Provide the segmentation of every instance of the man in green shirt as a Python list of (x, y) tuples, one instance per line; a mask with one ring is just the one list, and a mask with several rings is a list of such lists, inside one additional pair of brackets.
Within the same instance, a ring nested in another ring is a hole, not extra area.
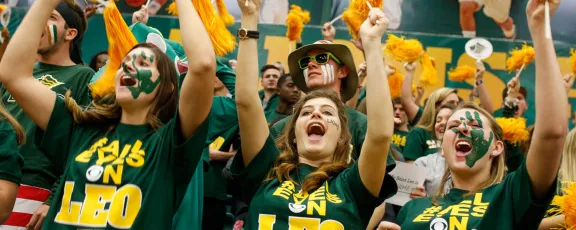
[[(61, 2), (52, 13), (42, 37), (38, 51), (38, 61), (33, 68), (33, 76), (47, 87), (62, 97), (67, 91), (71, 91), (73, 98), (81, 105), (87, 104), (90, 100), (88, 89), (88, 84), (95, 71), (82, 64), (80, 47), (87, 23), (82, 9), (72, 3)], [(33, 145), (35, 125), (19, 106), (9, 92), (2, 86), (0, 90), (2, 101), (5, 105), (7, 110), (15, 117), (25, 130), (27, 142), (19, 148), (24, 160), (24, 166), (22, 170), (22, 184), (19, 189), (19, 197), (35, 197), (34, 202), (21, 202), (15, 205), (15, 210), (7, 222), (12, 226), (21, 227), (41, 225), (43, 221), (39, 217), (48, 211), (51, 199), (50, 195), (54, 195), (58, 179), (63, 173), (63, 168), (59, 166)], [(26, 218), (18, 218), (25, 214)]]
[(403, 108), (402, 102), (400, 98), (393, 99), (394, 114), (395, 120), (400, 122), (395, 123), (395, 127), (393, 136), (392, 143), (399, 147), (399, 148), (403, 153), (404, 147), (406, 144), (406, 139), (409, 133), (408, 120), (407, 116)]
[(278, 80), (281, 75), (281, 70), (275, 65), (266, 65), (261, 68), (262, 77), (261, 78), (261, 83), (264, 89), (259, 91), (259, 95), (264, 109), (265, 113), (272, 111), (277, 107), (278, 102), (277, 85)]
[(296, 86), (292, 80), (292, 78), (289, 74), (285, 74), (278, 79), (278, 92), (279, 98), (277, 107), (273, 110), (269, 111), (266, 115), (267, 122), (269, 123), (269, 126), (271, 126), (278, 121), (288, 116), (292, 113), (294, 106), (298, 101), (300, 97), (301, 92)]

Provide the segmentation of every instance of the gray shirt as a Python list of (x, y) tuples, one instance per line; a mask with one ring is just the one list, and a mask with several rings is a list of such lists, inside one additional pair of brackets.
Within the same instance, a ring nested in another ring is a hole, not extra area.
[[(440, 185), (447, 166), (445, 159), (441, 154), (437, 152), (438, 153), (428, 155), (423, 157), (417, 158), (413, 165), (417, 165), (416, 166), (428, 168), (428, 173), (426, 177), (424, 185), (426, 193), (428, 197), (436, 195)], [(446, 186), (448, 186), (452, 183), (446, 183)]]

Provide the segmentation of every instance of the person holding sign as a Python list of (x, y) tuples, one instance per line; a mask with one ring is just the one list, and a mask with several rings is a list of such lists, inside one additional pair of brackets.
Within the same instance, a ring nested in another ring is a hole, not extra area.
[[(317, 230), (322, 226), (327, 229), (360, 229), (366, 227), (374, 208), (397, 191), (396, 181), (386, 173), (387, 152), (380, 150), (389, 148), (393, 132), (392, 105), (380, 46), (380, 42), (389, 21), (379, 9), (372, 9), (367, 20), (362, 25), (360, 30), (368, 67), (368, 86), (367, 104), (369, 117), (366, 138), (358, 161), (351, 163), (350, 146), (351, 138), (346, 128), (348, 122), (345, 115), (344, 104), (333, 90), (317, 90), (309, 92), (296, 106), (294, 114), (276, 143), (270, 134), (257, 93), (257, 39), (241, 36), (239, 41), (236, 94), (241, 140), (241, 147), (232, 164), (231, 170), (243, 184), (245, 196), (251, 203), (245, 229), (286, 229), (295, 228)], [(327, 77), (320, 66), (328, 65), (334, 79), (344, 76), (344, 66), (354, 65), (349, 57), (345, 60), (336, 58), (330, 51), (341, 49), (341, 44), (314, 44), (298, 49), (288, 57), (291, 75), (297, 72), (309, 73), (309, 81), (317, 81)], [(251, 30), (256, 33), (260, 0), (249, 1), (238, 0), (242, 13), (242, 30)]]
[[(442, 152), (449, 168), (443, 178), (442, 189), (450, 176), (452, 190), (445, 194), (441, 189), (437, 196), (429, 198), (412, 200), (403, 207), (398, 217), (398, 221), (403, 229), (447, 229), (447, 226), (458, 226), (463, 229), (532, 229), (539, 225), (556, 191), (556, 173), (560, 167), (562, 151), (567, 129), (567, 114), (555, 111), (567, 111), (566, 93), (555, 51), (553, 41), (546, 38), (544, 14), (544, 4), (538, 0), (530, 0), (526, 9), (528, 21), (536, 53), (536, 120), (533, 139), (525, 161), (516, 171), (505, 175), (504, 144), (502, 134), (502, 130), (489, 113), (472, 103), (461, 105), (454, 112), (448, 121), (442, 144)], [(561, 1), (550, 2), (551, 13), (555, 12)]]
[[(99, 228), (165, 229), (172, 227), (172, 220), (200, 158), (206, 138), (208, 124), (207, 117), (211, 108), (215, 69), (215, 56), (211, 41), (192, 3), (186, 0), (177, 0), (184, 49), (189, 59), (188, 71), (181, 85), (179, 98), (177, 72), (167, 55), (156, 46), (146, 43), (134, 46), (121, 61), (115, 74), (113, 91), (97, 102), (91, 102), (89, 109), (80, 108), (68, 92), (65, 97), (54, 92), (32, 77), (32, 71), (43, 30), (60, 0), (45, 0), (34, 3), (13, 37), (0, 64), (0, 80), (26, 113), (38, 127), (34, 143), (61, 167), (65, 167), (62, 180), (42, 227), (46, 229)], [(204, 55), (191, 55), (192, 51)]]

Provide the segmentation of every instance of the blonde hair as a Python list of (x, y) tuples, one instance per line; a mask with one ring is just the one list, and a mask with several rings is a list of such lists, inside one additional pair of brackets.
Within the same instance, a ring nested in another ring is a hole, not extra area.
[(312, 191), (318, 188), (329, 178), (338, 174), (348, 167), (349, 163), (351, 148), (351, 136), (348, 130), (348, 123), (345, 111), (345, 107), (337, 93), (331, 90), (316, 90), (307, 94), (304, 98), (299, 101), (295, 107), (294, 116), (289, 120), (280, 136), (276, 139), (276, 145), (281, 153), (276, 159), (273, 167), (269, 172), (264, 182), (277, 178), (281, 184), (284, 181), (291, 181), (295, 184), (299, 184), (290, 178), (290, 173), (298, 169), (299, 164), (297, 146), (294, 142), (295, 138), (295, 125), (298, 118), (305, 103), (311, 99), (320, 98), (326, 98), (334, 102), (337, 108), (340, 121), (341, 129), (340, 139), (334, 153), (332, 162), (322, 164), (313, 172), (308, 175), (303, 179), (301, 187), (303, 191), (307, 192)]
[(576, 128), (573, 128), (568, 134), (565, 141), (562, 156), (562, 160), (560, 168), (558, 175), (559, 182), (576, 182)]
[[(465, 197), (470, 196), (481, 190), (493, 185), (500, 183), (504, 179), (505, 175), (505, 149), (501, 154), (492, 159), (489, 178), (478, 186), (470, 191), (464, 195)], [(492, 116), (492, 115), (473, 102), (467, 102), (460, 105), (452, 112), (454, 113), (462, 109), (470, 109), (478, 111), (478, 112), (488, 119), (491, 130), (494, 134), (494, 142), (499, 141), (503, 141), (503, 131), (502, 129)], [(445, 194), (445, 187), (448, 180), (451, 176), (451, 173), (449, 167), (447, 167), (441, 181), (437, 194), (432, 198), (433, 204), (437, 204), (438, 199)]]
[(23, 145), (25, 142), (25, 133), (23, 128), (19, 123), (6, 109), (2, 101), (0, 101), (0, 119), (5, 120), (12, 126), (16, 134), (17, 142), (18, 145)]
[(448, 88), (440, 88), (432, 93), (429, 97), (425, 105), (424, 110), (421, 117), (416, 126), (421, 128), (429, 132), (433, 132), (435, 123), (435, 116), (440, 105), (442, 101), (443, 101), (450, 95), (457, 92), (456, 89)]

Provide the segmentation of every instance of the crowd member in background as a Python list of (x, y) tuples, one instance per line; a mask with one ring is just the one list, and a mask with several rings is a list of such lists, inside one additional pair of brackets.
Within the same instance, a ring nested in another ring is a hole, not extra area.
[(496, 24), (502, 29), (505, 38), (510, 39), (515, 39), (516, 35), (516, 28), (513, 20), (510, 16), (510, 9), (512, 0), (459, 0), (460, 8), (460, 22), (463, 36), (467, 38), (472, 38), (476, 37), (476, 22), (474, 16), (475, 13), (481, 9), (484, 4), (484, 14), (493, 19)]
[(285, 70), (285, 66), (279, 61), (278, 61), (273, 64), (280, 70), (281, 74), (281, 75), (285, 75), (286, 74)]
[[(555, 195), (564, 195), (562, 189), (570, 187), (570, 185), (576, 182), (576, 129), (572, 129), (567, 135), (562, 154), (562, 160), (558, 174), (558, 187)], [(552, 229), (556, 229), (561, 226), (565, 226), (565, 217), (562, 213), (558, 215), (554, 216), (543, 219), (539, 229), (544, 230)]]
[(89, 67), (96, 72), (102, 67), (106, 65), (106, 63), (108, 60), (108, 52), (106, 51), (102, 51), (93, 56), (90, 62)]
[[(446, 170), (446, 161), (443, 156), (440, 148), (439, 152), (418, 158), (413, 162), (417, 166), (427, 168), (428, 172), (424, 184), (424, 190), (426, 196), (432, 196), (438, 193), (438, 188), (442, 181), (442, 178)], [(444, 132), (446, 129), (446, 124), (448, 120), (452, 114), (456, 106), (449, 104), (440, 107), (437, 111), (435, 118), (435, 124), (434, 129), (436, 138), (441, 142), (443, 137)]]
[(275, 65), (270, 64), (262, 67), (261, 72), (262, 75), (261, 80), (261, 84), (263, 89), (258, 92), (259, 94), (263, 109), (264, 109), (265, 113), (268, 113), (276, 108), (278, 104), (277, 82), (281, 75), (281, 70)]
[(266, 115), (266, 119), (270, 127), (280, 120), (292, 114), (295, 105), (300, 98), (301, 92), (296, 86), (292, 80), (292, 78), (289, 74), (285, 74), (278, 79), (278, 92), (279, 98), (277, 107), (273, 110), (269, 111)]
[[(370, 67), (368, 71), (368, 86), (371, 92), (368, 96), (369, 125), (364, 147), (358, 161), (350, 163), (350, 136), (346, 127), (344, 104), (333, 89), (312, 90), (299, 103), (285, 130), (276, 143), (271, 136), (258, 101), (256, 80), (257, 52), (257, 39), (244, 38), (240, 40), (238, 49), (237, 102), (241, 136), (241, 150), (233, 162), (232, 171), (241, 174), (239, 179), (244, 181), (246, 196), (251, 202), (246, 229), (295, 228), (316, 229), (322, 221), (332, 228), (362, 229), (366, 227), (369, 218), (376, 205), (391, 195), (396, 188), (394, 181), (386, 172), (387, 153), (380, 150), (388, 149), (393, 131), (393, 117), (387, 116), (392, 110), (389, 88), (387, 83), (380, 42), (389, 22), (379, 9), (373, 9), (361, 28), (360, 32), (366, 52), (365, 56)], [(310, 82), (322, 83), (323, 79), (332, 81), (346, 76), (346, 71), (355, 69), (349, 50), (344, 46), (323, 42), (305, 46), (291, 53), (288, 59), (290, 72), (294, 78), (304, 72)], [(240, 0), (239, 4), (243, 11), (242, 26), (251, 30), (257, 27), (259, 0), (253, 1), (247, 6)], [(356, 89), (357, 77), (347, 87), (353, 87), (342, 97), (351, 97)], [(302, 211), (319, 201), (326, 205), (312, 211)], [(322, 68), (330, 69), (330, 75), (322, 75)], [(319, 221), (310, 222), (311, 217)]]
[[(533, 139), (525, 162), (514, 172), (505, 175), (503, 131), (489, 113), (470, 102), (457, 108), (449, 120), (443, 137), (442, 148), (449, 170), (444, 174), (440, 188), (447, 183), (451, 190), (446, 194), (441, 189), (438, 195), (430, 198), (412, 200), (403, 207), (398, 218), (402, 228), (411, 229), (434, 228), (459, 224), (468, 229), (533, 229), (539, 225), (556, 191), (557, 183), (557, 173), (561, 164), (562, 154), (567, 128), (567, 114), (559, 111), (567, 111), (568, 104), (552, 39), (546, 39), (544, 3), (537, 0), (530, 0), (526, 9), (528, 22), (536, 54), (536, 77), (535, 81), (536, 109), (536, 119)], [(450, 212), (461, 205), (473, 205), (467, 211), (460, 213)], [(550, 4), (550, 15), (554, 14), (561, 2), (553, 0)], [(450, 176), (451, 182), (446, 181)]]
[[(69, 90), (79, 104), (85, 105), (90, 102), (88, 86), (94, 71), (88, 67), (82, 65), (80, 49), (83, 36), (87, 26), (87, 22), (84, 16), (83, 10), (72, 2), (61, 1), (55, 9), (47, 13), (51, 15), (43, 26), (42, 32), (39, 36), (40, 40), (35, 44), (36, 50), (26, 54), (32, 56), (32, 61), (36, 63), (28, 67), (21, 62), (15, 62), (13, 66), (7, 67), (11, 71), (8, 75), (13, 75), (20, 70), (28, 72), (45, 87), (58, 94), (63, 95)], [(16, 102), (15, 98), (3, 85), (0, 89), (2, 96), (2, 102), (6, 105), (6, 109), (14, 116), (24, 129), (28, 141), (20, 147), (20, 153), (25, 161), (22, 171), (22, 184), (19, 189), (19, 197), (23, 197), (24, 202), (17, 203), (11, 218), (4, 224), (8, 226), (39, 228), (48, 210), (55, 191), (58, 185), (57, 181), (64, 171), (59, 162), (55, 162), (53, 158), (49, 158), (46, 153), (35, 147), (33, 142), (36, 125)], [(8, 56), (8, 50), (2, 62), (12, 62), (5, 59), (15, 60), (15, 56)], [(29, 39), (26, 36), (20, 39)], [(17, 29), (21, 29), (25, 26), (21, 26)], [(12, 38), (11, 42), (15, 42)]]
[[(16, 120), (4, 107), (1, 102), (0, 104), (0, 170), (0, 225), (4, 223), (11, 215), (17, 196), (18, 188), (21, 182), (22, 176), (23, 159), (18, 151), (18, 146), (25, 142), (25, 134), (23, 128)], [(0, 230), (4, 227), (0, 226)]]
[[(494, 112), (494, 117), (523, 117), (528, 108), (528, 104), (526, 100), (527, 96), (527, 89), (521, 86), (512, 94), (508, 94), (510, 86), (515, 87), (519, 84), (519, 79), (516, 77), (507, 82), (507, 87), (505, 87), (502, 92), (502, 97), (503, 101), (501, 109)], [(506, 114), (510, 112), (512, 114)]]
[(404, 152), (404, 148), (407, 143), (407, 137), (409, 133), (408, 119), (406, 113), (403, 108), (402, 102), (400, 98), (396, 98), (391, 102), (393, 103), (395, 123), (394, 129), (394, 133), (393, 137), (392, 142), (399, 147), (402, 152)]
[[(31, 76), (37, 47), (41, 39), (43, 28), (48, 20), (53, 17), (52, 9), (63, 3), (58, 0), (35, 1), (22, 22), (6, 52), (6, 57), (0, 64), (0, 80), (40, 129), (34, 143), (59, 167), (67, 167), (43, 227), (47, 229), (67, 229), (73, 226), (77, 227), (130, 228), (140, 229), (145, 228), (163, 229), (171, 226), (174, 213), (180, 202), (202, 152), (202, 147), (206, 139), (207, 118), (212, 100), (213, 79), (204, 77), (215, 75), (215, 57), (210, 40), (193, 6), (189, 1), (177, 0), (180, 23), (184, 47), (190, 62), (188, 71), (182, 85), (181, 100), (178, 100), (177, 73), (172, 62), (160, 49), (148, 43), (135, 46), (122, 61), (122, 66), (115, 74), (115, 92), (90, 105), (90, 109), (82, 109), (67, 92), (65, 100)], [(105, 213), (89, 204), (106, 199), (110, 204)], [(112, 175), (105, 172), (105, 166), (116, 173)], [(204, 55), (190, 55), (192, 50)], [(124, 144), (120, 153), (120, 143)], [(104, 154), (94, 154), (95, 150)]]

